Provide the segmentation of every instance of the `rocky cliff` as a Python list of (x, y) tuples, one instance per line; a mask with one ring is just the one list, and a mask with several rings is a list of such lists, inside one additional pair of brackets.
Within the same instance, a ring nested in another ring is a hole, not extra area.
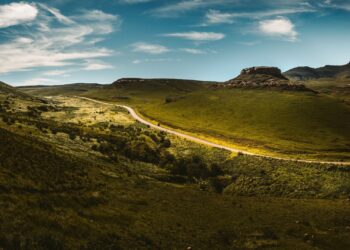
[(301, 84), (296, 82), (292, 82), (282, 75), (281, 69), (274, 67), (253, 67), (251, 68), (247, 68), (242, 70), (239, 76), (233, 79), (226, 82), (224, 87), (237, 88), (274, 88), (288, 90), (307, 90), (305, 86)]

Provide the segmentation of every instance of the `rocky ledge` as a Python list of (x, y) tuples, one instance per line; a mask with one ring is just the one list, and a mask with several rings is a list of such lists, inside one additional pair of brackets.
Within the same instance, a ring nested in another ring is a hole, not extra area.
[(293, 82), (284, 77), (280, 69), (275, 67), (254, 67), (248, 68), (242, 70), (239, 76), (229, 81), (225, 82), (224, 86), (231, 88), (273, 88), (285, 90), (298, 90), (302, 91), (305, 90), (309, 90), (304, 85), (297, 82)]

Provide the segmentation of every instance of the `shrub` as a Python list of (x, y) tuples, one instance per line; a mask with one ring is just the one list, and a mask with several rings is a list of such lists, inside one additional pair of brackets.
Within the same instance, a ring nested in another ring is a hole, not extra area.
[(69, 133), (69, 137), (71, 140), (75, 140), (77, 136), (76, 134), (72, 132), (73, 133)]
[(224, 189), (223, 183), (221, 182), (219, 178), (215, 177), (209, 179), (209, 184), (213, 191), (217, 193), (222, 193)]
[(224, 172), (218, 164), (214, 163), (213, 163), (210, 168), (210, 175), (214, 177), (219, 176), (224, 174)]

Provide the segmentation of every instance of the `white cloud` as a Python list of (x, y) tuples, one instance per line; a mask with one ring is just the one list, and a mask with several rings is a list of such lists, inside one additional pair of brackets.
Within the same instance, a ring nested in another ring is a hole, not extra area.
[(275, 9), (263, 11), (255, 12), (234, 12), (230, 13), (226, 12), (227, 13), (216, 10), (210, 10), (207, 12), (205, 17), (206, 19), (204, 26), (206, 25), (227, 23), (229, 24), (233, 23), (235, 19), (242, 18), (255, 19), (259, 19), (274, 16), (287, 15), (301, 13), (315, 12), (317, 10), (313, 8), (314, 7), (307, 5), (303, 5), (305, 6), (296, 7), (292, 8), (292, 7), (284, 9)]
[(99, 70), (110, 69), (115, 68), (112, 65), (97, 61), (88, 61), (87, 60), (86, 65), (83, 69), (83, 70), (90, 71), (95, 71)]
[(30, 4), (22, 2), (18, 2), (20, 3), (13, 3), (2, 5), (0, 5), (0, 28), (4, 28), (20, 24), (24, 24), (29, 23), (36, 19), (36, 18), (38, 14), (38, 10), (34, 4)]
[(179, 38), (196, 41), (213, 41), (220, 40), (226, 37), (225, 36), (225, 35), (221, 33), (207, 32), (200, 32), (190, 31), (192, 32), (173, 33), (165, 34), (162, 36), (170, 37), (174, 37)]
[(15, 27), (10, 27), (11, 30), (7, 33), (8, 41), (4, 43), (0, 44), (0, 74), (10, 72), (28, 70), (40, 67), (57, 67), (69, 65), (80, 65), (82, 60), (91, 59), (110, 56), (116, 52), (102, 47), (97, 47), (95, 43), (104, 39), (105, 35), (115, 31), (114, 25), (119, 25), (120, 21), (119, 16), (113, 16), (104, 12), (95, 10), (83, 12), (80, 16), (65, 17), (59, 10), (37, 4), (39, 13), (35, 19), (20, 36)]
[(148, 53), (149, 54), (154, 54), (154, 55), (166, 53), (170, 51), (171, 50), (166, 47), (161, 45), (156, 44), (142, 43), (137, 43), (132, 45), (133, 47), (133, 51), (136, 52)]
[(191, 11), (197, 9), (205, 8), (211, 6), (223, 4), (228, 3), (228, 1), (226, 0), (186, 0), (175, 3), (172, 3), (155, 9), (151, 11), (151, 13), (157, 16), (164, 17), (175, 16), (179, 14), (180, 13)]
[(131, 62), (134, 64), (138, 64), (142, 63), (142, 61), (138, 59)]
[(147, 58), (145, 59), (139, 59), (132, 61), (133, 64), (150, 63), (154, 63), (171, 62), (179, 62), (182, 60), (178, 58)]
[(152, 1), (153, 0), (119, 0), (120, 3), (125, 4), (135, 4), (144, 3)]
[(333, 1), (327, 0), (329, 1), (325, 0), (323, 5), (320, 5), (323, 7), (337, 9), (341, 10), (350, 11), (350, 3), (347, 1)]
[(83, 14), (78, 16), (78, 18), (93, 21), (116, 21), (121, 18), (117, 15), (114, 15), (106, 13), (100, 10), (93, 10), (89, 11), (84, 11)]
[(47, 78), (42, 78), (38, 77), (40, 78), (35, 78), (27, 80), (19, 84), (19, 86), (26, 86), (43, 85), (47, 85), (60, 83), (56, 80)]
[(209, 10), (206, 14), (207, 23), (212, 24), (229, 23), (229, 24), (233, 23), (233, 20), (234, 14), (230, 13), (223, 13), (219, 11), (215, 10)]
[(63, 70), (51, 70), (53, 71), (48, 71), (42, 74), (45, 76), (67, 76), (67, 71)]
[(180, 49), (180, 50), (187, 53), (197, 55), (204, 54), (208, 53), (206, 51), (197, 49), (189, 48), (184, 48)]
[(243, 45), (248, 46), (252, 46), (256, 45), (260, 43), (260, 41), (242, 41), (244, 42), (239, 42), (237, 43)]
[(61, 14), (59, 10), (55, 8), (51, 8), (48, 6), (44, 4), (38, 3), (39, 6), (46, 10), (50, 13), (57, 18), (57, 20), (64, 24), (68, 24), (66, 25), (73, 24), (74, 22), (74, 21), (67, 17)]
[(295, 30), (294, 28), (294, 24), (288, 19), (283, 17), (277, 17), (279, 18), (268, 20), (260, 21), (259, 24), (259, 30), (263, 33), (267, 35), (274, 36), (282, 37), (286, 38), (290, 41), (296, 41), (298, 34)]

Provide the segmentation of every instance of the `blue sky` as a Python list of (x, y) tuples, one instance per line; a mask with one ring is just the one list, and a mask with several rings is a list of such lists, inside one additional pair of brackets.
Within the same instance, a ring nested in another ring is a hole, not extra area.
[(84, 82), (110, 83), (121, 77), (160, 77), (223, 81), (232, 78), (239, 73), (242, 68), (253, 66), (277, 66), (284, 71), (297, 66), (306, 66), (318, 67), (327, 64), (344, 64), (350, 62), (350, 0), (166, 0), (86, 0), (82, 1), (66, 0), (8, 1), (0, 0), (0, 80), (13, 85), (58, 84)]

